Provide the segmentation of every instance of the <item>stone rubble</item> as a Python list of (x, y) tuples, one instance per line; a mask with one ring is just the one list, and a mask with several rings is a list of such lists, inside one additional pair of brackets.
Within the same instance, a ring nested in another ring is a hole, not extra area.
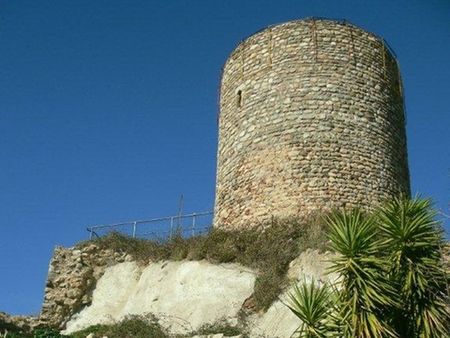
[[(30, 331), (38, 325), (38, 319), (37, 317), (29, 316), (16, 316), (10, 315), (4, 312), (0, 312), (0, 326), (6, 328), (10, 327), (12, 328), (19, 329), (25, 332), (29, 332)], [(1, 331), (0, 334), (2, 333)]]

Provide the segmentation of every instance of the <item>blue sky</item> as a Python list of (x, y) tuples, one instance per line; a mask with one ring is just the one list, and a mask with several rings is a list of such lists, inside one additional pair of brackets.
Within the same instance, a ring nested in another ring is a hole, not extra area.
[(342, 18), (385, 38), (394, 49), (399, 59), (406, 93), (408, 149), (413, 192), (433, 198), (439, 208), (449, 211), (450, 195), (450, 4), (449, 0), (351, 1), (131, 1), (10, 1), (0, 0), (0, 258), (0, 310), (16, 314), (39, 313), (49, 260), (56, 245), (70, 246), (87, 236), (86, 225), (176, 214), (180, 193), (184, 194), (186, 212), (208, 210), (213, 208), (217, 138), (217, 94), (221, 67), (228, 55), (243, 38), (268, 25), (310, 16)]

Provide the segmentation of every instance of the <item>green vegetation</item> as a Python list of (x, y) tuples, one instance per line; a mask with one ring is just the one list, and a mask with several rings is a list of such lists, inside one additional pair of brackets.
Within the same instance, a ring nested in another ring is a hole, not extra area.
[(301, 319), (302, 323), (296, 332), (302, 338), (318, 337), (322, 338), (329, 337), (331, 327), (330, 323), (330, 319), (332, 315), (333, 307), (335, 301), (333, 293), (330, 288), (324, 287), (319, 287), (314, 279), (311, 283), (304, 283), (299, 286), (294, 284), (294, 290), (292, 294), (290, 294), (290, 305), (287, 305), (290, 309), (297, 317)]
[(94, 337), (101, 337), (106, 336), (109, 338), (146, 338), (150, 337), (155, 338), (164, 338), (169, 337), (168, 333), (159, 325), (156, 318), (152, 315), (147, 315), (145, 316), (129, 316), (121, 321), (111, 325), (95, 325), (80, 331), (74, 333), (67, 337), (72, 338), (84, 338), (91, 333), (94, 333)]
[(0, 331), (1, 337), (8, 338), (84, 338), (92, 332), (96, 338), (106, 336), (109, 338), (146, 338), (150, 337), (155, 338), (165, 338), (169, 337), (168, 333), (159, 325), (156, 319), (153, 315), (147, 315), (145, 316), (129, 316), (119, 322), (109, 325), (95, 325), (80, 331), (74, 333), (70, 335), (62, 335), (57, 330), (49, 328), (37, 328), (28, 333), (23, 331), (16, 327), (10, 327), (6, 328), (0, 325)]
[(243, 335), (243, 337), (247, 337), (242, 331), (240, 328), (230, 325), (226, 320), (222, 320), (212, 324), (206, 324), (201, 327), (196, 331), (189, 334), (189, 336), (196, 335), (211, 335), (221, 333), (225, 335), (223, 336), (232, 336)]
[(59, 331), (53, 329), (45, 328), (40, 328), (33, 330), (32, 335), (33, 338), (59, 338), (66, 337), (59, 333)]
[(331, 249), (338, 253), (338, 257), (333, 262), (330, 271), (338, 274), (340, 281), (338, 285), (305, 285), (297, 289), (291, 296), (290, 308), (303, 322), (298, 331), (300, 338), (322, 337), (352, 337), (363, 338), (390, 337), (413, 338), (442, 338), (449, 337), (450, 321), (448, 290), (447, 291), (448, 273), (444, 267), (442, 258), (443, 234), (429, 200), (415, 199), (395, 199), (371, 215), (367, 215), (358, 210), (347, 212), (337, 212), (328, 217), (328, 235)]
[[(100, 324), (91, 326), (87, 328), (68, 335), (62, 335), (56, 330), (48, 328), (40, 328), (34, 329), (31, 333), (27, 333), (16, 327), (10, 326), (7, 328), (3, 325), (0, 331), (1, 337), (10, 338), (84, 338), (90, 334), (94, 334), (95, 338), (107, 336), (109, 338), (162, 338), (185, 338), (197, 335), (205, 335), (221, 333), (227, 336), (235, 336), (243, 333), (239, 328), (232, 326), (225, 320), (221, 320), (215, 323), (204, 325), (194, 332), (184, 335), (176, 335), (170, 334), (160, 326), (155, 316), (151, 314), (147, 314), (143, 316), (133, 315), (129, 316), (118, 322), (111, 324)], [(3, 332), (8, 332), (5, 337)], [(243, 337), (247, 337), (244, 333)]]
[[(166, 338), (170, 337), (175, 338), (184, 338), (191, 337), (195, 335), (206, 335), (220, 333), (224, 334), (226, 336), (235, 336), (243, 333), (240, 329), (230, 325), (225, 319), (212, 324), (206, 324), (194, 332), (184, 335), (178, 335), (170, 334), (159, 325), (156, 317), (150, 314), (143, 316), (130, 316), (119, 322), (108, 325), (94, 325), (83, 330), (74, 333), (68, 336), (58, 336), (56, 337), (73, 338), (84, 338), (93, 332), (95, 338), (106, 336), (109, 338)], [(50, 338), (54, 336), (49, 336)]]
[(39, 328), (35, 329), (31, 332), (26, 332), (16, 327), (14, 329), (13, 327), (5, 328), (0, 325), (0, 336), (3, 338), (61, 338), (68, 337), (62, 335), (56, 330), (48, 328)]
[(237, 231), (227, 231), (219, 229), (213, 229), (207, 235), (187, 238), (178, 235), (166, 242), (162, 242), (140, 239), (135, 239), (116, 233), (97, 239), (79, 244), (79, 246), (85, 246), (92, 242), (105, 249), (109, 248), (119, 252), (125, 252), (129, 254), (137, 261), (146, 264), (150, 261), (169, 260), (199, 260), (206, 259), (213, 263), (225, 263), (236, 262), (259, 271), (255, 284), (254, 299), (256, 310), (267, 309), (278, 296), (287, 282), (286, 273), (290, 262), (306, 249), (311, 248), (324, 249), (326, 240), (322, 223), (319, 217), (312, 217), (307, 221), (301, 221), (294, 219), (275, 220), (270, 224), (265, 226), (259, 231), (252, 229)]

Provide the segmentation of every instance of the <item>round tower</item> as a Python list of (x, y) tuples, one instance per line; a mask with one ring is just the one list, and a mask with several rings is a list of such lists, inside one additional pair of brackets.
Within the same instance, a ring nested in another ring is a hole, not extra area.
[(400, 194), (409, 195), (410, 191), (406, 144), (404, 104), (399, 69), (393, 53), (382, 39), (349, 23), (325, 19), (305, 19), (272, 26), (256, 33), (239, 44), (224, 64), (220, 92), (219, 141), (214, 226), (235, 229), (254, 226), (270, 221), (273, 217), (306, 216), (315, 211), (339, 207), (360, 206), (369, 210), (386, 199)]

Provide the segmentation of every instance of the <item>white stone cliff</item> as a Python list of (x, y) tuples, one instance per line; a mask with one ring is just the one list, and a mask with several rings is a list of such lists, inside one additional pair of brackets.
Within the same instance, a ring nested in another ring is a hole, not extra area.
[[(225, 320), (231, 324), (244, 326), (250, 337), (290, 337), (299, 325), (299, 321), (284, 304), (287, 300), (288, 289), (266, 312), (250, 314), (243, 322), (240, 315), (243, 304), (252, 295), (257, 272), (237, 264), (212, 264), (206, 261), (154, 262), (142, 268), (131, 260), (108, 266), (97, 282), (90, 303), (72, 316), (66, 323), (65, 333), (71, 333), (95, 324), (106, 324), (118, 321), (131, 314), (141, 315), (152, 313), (157, 317), (161, 325), (174, 334), (185, 334), (195, 331), (203, 325)], [(313, 250), (307, 250), (291, 263), (288, 275), (293, 282), (301, 282), (313, 279), (320, 282), (326, 282), (329, 278), (325, 271), (330, 254), (321, 254)]]

